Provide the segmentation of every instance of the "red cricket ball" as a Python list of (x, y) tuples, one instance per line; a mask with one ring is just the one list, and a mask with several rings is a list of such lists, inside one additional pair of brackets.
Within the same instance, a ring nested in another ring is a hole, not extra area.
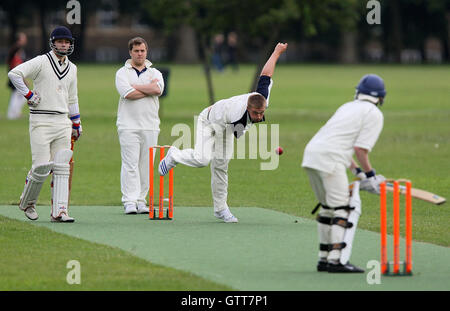
[(283, 149), (281, 147), (277, 147), (279, 148), (276, 148), (275, 152), (277, 153), (275, 154), (281, 155), (283, 153)]

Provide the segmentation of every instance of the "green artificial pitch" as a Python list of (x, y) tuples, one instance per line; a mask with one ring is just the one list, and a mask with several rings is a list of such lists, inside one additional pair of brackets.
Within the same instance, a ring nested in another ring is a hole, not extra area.
[[(409, 278), (380, 277), (381, 284), (373, 283), (374, 261), (379, 260), (379, 234), (363, 230), (358, 230), (353, 248), (352, 263), (366, 269), (365, 274), (333, 274), (316, 271), (317, 253), (318, 247), (316, 222), (267, 209), (252, 207), (231, 208), (233, 212), (239, 219), (239, 223), (224, 223), (214, 217), (212, 208), (192, 207), (175, 207), (173, 220), (163, 221), (150, 221), (147, 215), (124, 215), (121, 207), (93, 206), (71, 206), (71, 215), (77, 220), (71, 224), (51, 223), (48, 216), (49, 206), (38, 206), (40, 217), (36, 222), (30, 222), (16, 206), (0, 206), (0, 215), (24, 221), (29, 225), (49, 229), (55, 232), (98, 244), (111, 246), (127, 253), (155, 264), (187, 272), (209, 281), (240, 290), (308, 291), (313, 290), (359, 290), (366, 291), (389, 290), (447, 290), (450, 285), (450, 268), (447, 264), (450, 259), (450, 249), (426, 243), (413, 242), (413, 276)], [(100, 269), (105, 263), (101, 261), (93, 263), (80, 260), (81, 267), (94, 264)], [(44, 240), (38, 247), (45, 250), (47, 246)], [(12, 266), (9, 267), (10, 273), (21, 266)], [(73, 259), (77, 260), (78, 253), (74, 252)], [(89, 286), (89, 282), (85, 281), (82, 286)], [(145, 280), (148, 276), (142, 275), (141, 280)], [(58, 267), (64, 272), (66, 267)], [(390, 235), (387, 242), (392, 243)], [(10, 254), (12, 261), (14, 255)]]

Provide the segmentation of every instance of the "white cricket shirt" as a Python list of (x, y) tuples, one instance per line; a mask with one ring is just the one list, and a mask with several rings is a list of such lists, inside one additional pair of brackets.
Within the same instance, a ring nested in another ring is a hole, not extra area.
[(377, 106), (367, 101), (357, 100), (342, 105), (321, 129), (315, 135), (309, 142), (304, 151), (302, 167), (307, 167), (330, 173), (334, 172), (335, 163), (341, 163), (348, 167), (351, 165), (351, 160), (354, 153), (354, 147), (358, 147), (366, 149), (370, 152), (376, 142), (383, 127), (383, 115)]
[(240, 123), (244, 126), (243, 131), (239, 133), (236, 137), (240, 137), (251, 125), (252, 123), (247, 113), (248, 98), (252, 95), (259, 94), (263, 95), (266, 99), (266, 108), (268, 107), (269, 103), (270, 92), (274, 81), (268, 76), (261, 76), (257, 88), (256, 92), (249, 93), (232, 97), (218, 101), (210, 107), (210, 110), (208, 114), (208, 120), (213, 123), (220, 125), (225, 128), (226, 124), (235, 124)]
[[(22, 79), (25, 78), (33, 80), (33, 91), (37, 92), (41, 98), (41, 100), (37, 107), (30, 108), (30, 122), (41, 122), (63, 123), (72, 124), (67, 116), (70, 110), (78, 111), (77, 80), (77, 68), (66, 56), (62, 63), (52, 51), (45, 54), (37, 56), (32, 59), (17, 66), (10, 71), (8, 75), (20, 93), (25, 96), (29, 91)], [(69, 107), (76, 104), (76, 108)]]
[[(151, 68), (152, 63), (146, 59), (145, 64), (145, 68), (139, 73), (131, 64), (131, 58), (125, 62), (125, 65), (116, 72), (116, 77), (115, 82), (117, 90), (120, 96), (119, 101), (116, 124), (119, 130), (127, 129), (128, 130), (155, 130), (159, 131), (159, 127), (160, 121), (158, 113), (159, 109), (159, 100), (158, 96), (162, 95), (164, 88), (164, 81), (161, 72), (154, 68)], [(158, 84), (161, 90), (160, 95), (156, 96), (149, 96), (139, 99), (134, 100), (125, 98), (127, 95), (135, 90), (131, 85), (136, 84), (149, 84), (154, 79), (158, 79)]]

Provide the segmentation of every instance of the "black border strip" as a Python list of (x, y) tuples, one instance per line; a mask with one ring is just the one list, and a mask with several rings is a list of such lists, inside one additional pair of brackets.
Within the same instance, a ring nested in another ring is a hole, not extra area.
[(49, 114), (54, 115), (65, 114), (65, 113), (57, 111), (45, 110), (30, 110), (30, 114)]
[(56, 64), (49, 53), (46, 53), (46, 57), (47, 56), (49, 60), (51, 65), (54, 72), (60, 80), (65, 77), (68, 73), (70, 68), (70, 61), (66, 67), (61, 73), (58, 69)]

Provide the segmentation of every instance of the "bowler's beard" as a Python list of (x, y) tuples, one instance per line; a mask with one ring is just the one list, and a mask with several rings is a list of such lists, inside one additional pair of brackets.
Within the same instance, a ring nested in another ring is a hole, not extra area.
[(258, 123), (263, 121), (263, 118), (259, 120), (255, 120), (250, 117), (251, 122), (254, 123)]

